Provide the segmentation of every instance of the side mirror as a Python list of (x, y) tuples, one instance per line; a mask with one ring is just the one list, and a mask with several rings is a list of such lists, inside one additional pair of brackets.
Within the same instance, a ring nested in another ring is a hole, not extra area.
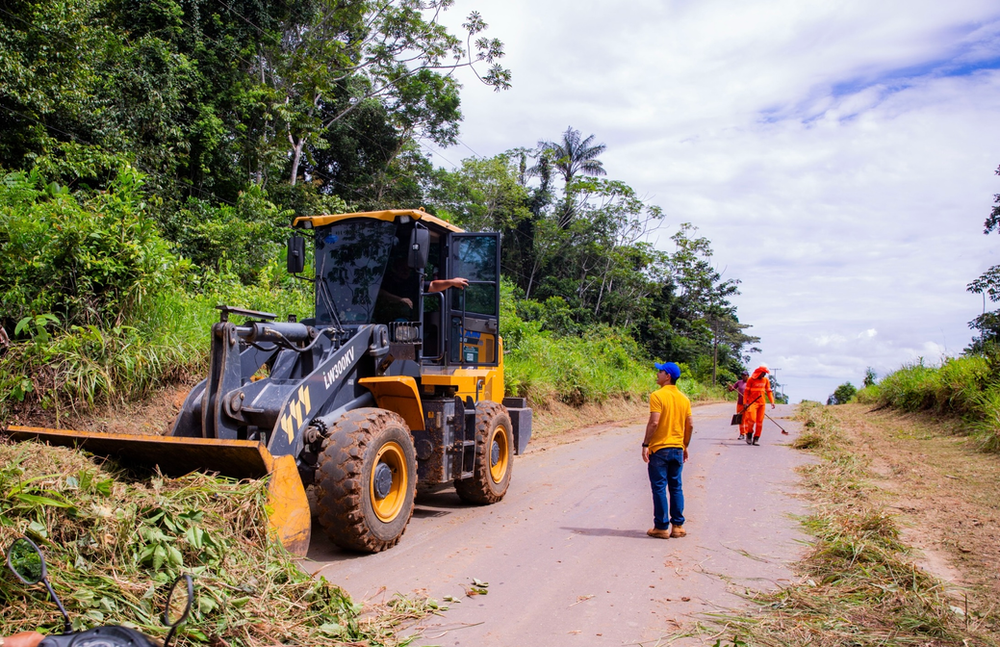
[(420, 270), (427, 266), (429, 259), (430, 233), (427, 229), (418, 226), (414, 228), (411, 234), (408, 261), (408, 265), (412, 268)]
[(13, 542), (7, 552), (7, 565), (22, 583), (29, 585), (37, 584), (46, 579), (47, 571), (43, 556), (39, 548), (30, 540), (22, 536)]
[(56, 604), (64, 618), (64, 633), (68, 635), (71, 631), (71, 625), (69, 617), (61, 601), (55, 593), (47, 579), (47, 571), (44, 557), (39, 547), (27, 537), (20, 537), (11, 543), (7, 551), (6, 562), (8, 567), (22, 583), (29, 585), (43, 583), (47, 590), (50, 597)]
[(190, 575), (184, 574), (175, 580), (169, 592), (163, 616), (163, 624), (171, 628), (163, 643), (164, 647), (168, 647), (176, 629), (188, 616), (194, 600), (193, 591), (193, 582)]
[(289, 238), (287, 246), (287, 271), (292, 274), (298, 274), (303, 272), (305, 267), (305, 238), (293, 235)]

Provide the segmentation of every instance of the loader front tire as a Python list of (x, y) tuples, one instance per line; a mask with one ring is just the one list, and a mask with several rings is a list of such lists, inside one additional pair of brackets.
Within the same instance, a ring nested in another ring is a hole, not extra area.
[(461, 499), (466, 502), (481, 505), (496, 503), (504, 497), (510, 482), (513, 460), (513, 437), (511, 420), (507, 411), (501, 404), (489, 401), (481, 401), (476, 406), (476, 452), (472, 478), (455, 480), (456, 491)]
[(371, 553), (383, 551), (397, 544), (403, 534), (413, 512), (416, 480), (416, 460), (411, 433), (402, 417), (390, 411), (374, 408), (364, 408), (348, 412), (331, 427), (318, 460), (315, 490), (319, 523), (332, 541), (342, 548)]

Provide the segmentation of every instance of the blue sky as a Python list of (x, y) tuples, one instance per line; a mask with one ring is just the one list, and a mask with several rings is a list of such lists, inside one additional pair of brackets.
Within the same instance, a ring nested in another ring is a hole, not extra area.
[(606, 0), (457, 0), (448, 20), (457, 26), (471, 9), (480, 11), (490, 27), (488, 35), (505, 41), (514, 88), (498, 94), (464, 78), (462, 145), (434, 153), (434, 162), (448, 168), (474, 153), (484, 156), (558, 137), (569, 125), (607, 145), (602, 160), (611, 178), (626, 182), (667, 215), (654, 241), (665, 250), (681, 222), (691, 222), (712, 242), (718, 267), (741, 281), (739, 316), (762, 338), (760, 360), (776, 368), (792, 399), (824, 400), (844, 380), (859, 384), (868, 365), (880, 375), (919, 359), (932, 364), (961, 352), (972, 337), (966, 323), (982, 311), (982, 298), (967, 293), (964, 286), (999, 260), (1000, 238), (983, 236), (982, 227), (1000, 183), (994, 172), (1000, 164), (1000, 4), (980, 0), (839, 1), (798, 0), (669, 2), (647, 0), (613, 3)]

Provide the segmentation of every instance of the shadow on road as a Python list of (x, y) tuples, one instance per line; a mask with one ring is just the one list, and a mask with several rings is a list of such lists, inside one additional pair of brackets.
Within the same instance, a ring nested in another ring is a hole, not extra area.
[(635, 529), (624, 530), (605, 528), (587, 528), (565, 527), (561, 528), (577, 534), (588, 536), (609, 536), (631, 538), (648, 539), (645, 530)]

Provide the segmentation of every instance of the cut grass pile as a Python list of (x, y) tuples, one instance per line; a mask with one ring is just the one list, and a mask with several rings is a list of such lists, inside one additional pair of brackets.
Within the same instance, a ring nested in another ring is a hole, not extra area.
[(916, 566), (900, 538), (900, 530), (879, 500), (877, 488), (871, 482), (867, 455), (845, 440), (828, 408), (805, 403), (800, 411), (806, 430), (795, 440), (795, 447), (811, 449), (823, 460), (802, 468), (803, 478), (816, 512), (801, 521), (815, 540), (808, 554), (799, 564), (799, 583), (770, 592), (748, 592), (748, 598), (759, 607), (747, 615), (721, 615), (712, 620), (721, 630), (719, 634), (750, 645), (803, 645), (832, 646), (851, 645), (996, 645), (997, 618), (989, 610), (977, 611), (971, 601), (949, 594), (940, 582)]
[[(177, 575), (187, 572), (194, 577), (196, 598), (191, 617), (178, 631), (178, 645), (210, 644), (214, 647), (261, 647), (267, 645), (406, 645), (396, 634), (401, 628), (435, 610), (435, 602), (398, 597), (372, 608), (356, 604), (340, 588), (323, 578), (314, 579), (301, 572), (285, 549), (267, 539), (265, 481), (236, 481), (199, 474), (172, 479), (157, 475), (139, 481), (108, 465), (98, 466), (80, 452), (32, 443), (10, 443), (0, 439), (0, 546), (6, 547), (19, 535), (29, 535), (42, 549), (47, 559), (49, 580), (69, 612), (75, 631), (103, 624), (127, 624), (161, 640), (167, 632), (159, 620), (166, 590)], [(41, 587), (26, 587), (7, 572), (0, 580), (0, 635), (38, 628), (44, 632), (61, 632), (62, 618)]]

